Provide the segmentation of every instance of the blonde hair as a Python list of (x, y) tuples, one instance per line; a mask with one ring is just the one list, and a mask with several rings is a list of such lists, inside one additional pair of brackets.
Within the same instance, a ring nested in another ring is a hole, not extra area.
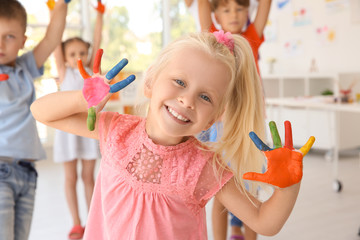
[[(145, 84), (152, 84), (153, 79), (164, 69), (174, 54), (185, 47), (191, 47), (202, 50), (206, 53), (222, 62), (229, 69), (231, 80), (223, 100), (221, 104), (224, 111), (219, 111), (218, 118), (222, 117), (223, 125), (221, 138), (216, 142), (209, 145), (210, 149), (215, 152), (214, 159), (214, 166), (222, 166), (222, 170), (229, 168), (233, 171), (237, 186), (245, 192), (244, 183), (242, 176), (245, 172), (251, 171), (260, 172), (264, 162), (262, 154), (254, 145), (248, 135), (251, 131), (256, 132), (259, 137), (264, 139), (264, 104), (262, 94), (261, 85), (251, 48), (247, 40), (239, 35), (233, 35), (235, 45), (233, 53), (224, 45), (218, 42), (213, 34), (203, 32), (201, 33), (194, 33), (179, 39), (169, 44), (160, 54), (153, 64), (148, 70), (145, 77)], [(259, 184), (254, 182), (250, 184), (249, 192), (255, 197)], [(229, 76), (224, 73), (224, 77)]]

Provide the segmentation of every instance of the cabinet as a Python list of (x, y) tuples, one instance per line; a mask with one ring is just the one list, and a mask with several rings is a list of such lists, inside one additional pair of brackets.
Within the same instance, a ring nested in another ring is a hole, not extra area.
[[(271, 75), (263, 77), (263, 81), (267, 106), (267, 122), (271, 120), (275, 121), (279, 126), (279, 133), (283, 135), (281, 124), (286, 120), (291, 120), (293, 128), (294, 146), (302, 146), (310, 135), (314, 135), (317, 138), (313, 148), (331, 150), (336, 146), (339, 150), (343, 150), (353, 148), (360, 146), (360, 133), (359, 129), (355, 127), (360, 121), (360, 104), (354, 104), (353, 108), (349, 111), (345, 104), (335, 103), (331, 103), (331, 101), (324, 102), (322, 98), (317, 97), (325, 90), (329, 90), (333, 91), (335, 96), (339, 96), (339, 91), (341, 87), (346, 89), (360, 78), (360, 73), (344, 73), (340, 74), (311, 74), (302, 76), (298, 75)], [(360, 90), (360, 86), (355, 84), (353, 91), (353, 96)], [(267, 140), (271, 142), (269, 131)]]

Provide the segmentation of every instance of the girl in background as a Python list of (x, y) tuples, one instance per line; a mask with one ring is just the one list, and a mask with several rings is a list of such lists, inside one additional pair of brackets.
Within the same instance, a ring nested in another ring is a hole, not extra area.
[[(96, 159), (100, 158), (99, 147), (98, 141), (94, 139), (79, 136), (61, 131), (56, 129), (54, 141), (53, 158), (56, 163), (63, 163), (65, 176), (65, 195), (72, 219), (73, 225), (68, 235), (69, 239), (82, 239), (84, 231), (80, 218), (76, 185), (77, 187), (78, 172), (77, 170), (78, 160), (81, 160), (81, 177), (84, 184), (86, 205), (89, 209), (94, 186), (94, 174)], [(77, 67), (77, 60), (80, 59), (86, 64), (86, 69), (93, 65), (97, 49), (100, 47), (103, 22), (104, 5), (98, 1), (97, 12), (92, 50), (92, 53), (89, 52), (91, 44), (78, 37), (69, 38), (56, 48), (54, 55), (59, 78), (60, 91), (78, 90), (83, 88), (84, 81)]]

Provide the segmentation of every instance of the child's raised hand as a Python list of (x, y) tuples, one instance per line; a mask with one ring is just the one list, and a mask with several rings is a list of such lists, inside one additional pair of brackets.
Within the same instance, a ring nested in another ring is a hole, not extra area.
[(119, 91), (128, 85), (135, 80), (135, 76), (131, 75), (125, 79), (112, 85), (108, 85), (114, 77), (127, 65), (128, 61), (127, 59), (123, 59), (107, 73), (105, 77), (101, 75), (100, 68), (103, 51), (102, 49), (99, 49), (96, 54), (93, 67), (93, 76), (89, 75), (84, 68), (81, 59), (78, 60), (78, 67), (81, 74), (84, 79), (83, 95), (86, 100), (88, 104), (88, 114), (87, 125), (89, 130), (93, 131), (95, 127), (96, 116), (96, 112), (101, 111), (112, 94)]
[(267, 171), (263, 174), (252, 172), (245, 173), (243, 176), (244, 179), (258, 181), (270, 184), (282, 188), (288, 187), (301, 181), (302, 177), (302, 159), (308, 152), (316, 139), (312, 135), (305, 145), (296, 151), (293, 147), (291, 124), (288, 120), (284, 122), (285, 128), (285, 144), (283, 148), (281, 142), (275, 122), (271, 121), (269, 124), (273, 141), (274, 149), (269, 148), (266, 144), (264, 144), (258, 136), (254, 132), (250, 132), (250, 137), (258, 149), (264, 153), (267, 159)]
[(102, 0), (98, 0), (97, 2), (97, 6), (95, 8), (99, 13), (104, 14), (105, 10), (105, 5), (100, 1)]
[[(55, 5), (55, 0), (48, 0), (46, 3), (49, 9), (52, 10), (54, 9)], [(64, 0), (66, 4), (67, 3), (68, 3), (72, 0)]]

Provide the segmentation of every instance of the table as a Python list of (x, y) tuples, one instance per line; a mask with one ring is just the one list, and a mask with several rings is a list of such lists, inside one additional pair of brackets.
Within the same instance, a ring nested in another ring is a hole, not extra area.
[[(277, 98), (269, 98), (265, 99), (266, 105), (268, 109), (271, 113), (273, 107), (280, 107), (280, 111), (285, 108), (296, 108), (313, 110), (326, 111), (330, 114), (332, 119), (332, 123), (329, 128), (330, 133), (333, 132), (332, 136), (332, 140), (333, 162), (333, 173), (335, 177), (333, 187), (335, 191), (340, 192), (342, 188), (342, 184), (338, 177), (339, 146), (341, 146), (340, 137), (340, 131), (345, 130), (349, 131), (350, 130), (360, 129), (353, 126), (348, 125), (343, 126), (339, 124), (339, 113), (345, 112), (350, 113), (360, 113), (360, 104), (356, 103), (335, 103), (332, 97), (319, 96), (317, 97), (299, 97)], [(348, 142), (352, 142), (352, 144), (356, 144), (359, 142), (358, 146), (360, 146), (360, 139), (359, 135), (355, 131), (353, 136), (355, 143), (350, 138)], [(356, 118), (354, 122), (360, 123)], [(311, 119), (306, 119), (306, 121), (311, 121)], [(360, 115), (356, 115), (358, 118)]]

